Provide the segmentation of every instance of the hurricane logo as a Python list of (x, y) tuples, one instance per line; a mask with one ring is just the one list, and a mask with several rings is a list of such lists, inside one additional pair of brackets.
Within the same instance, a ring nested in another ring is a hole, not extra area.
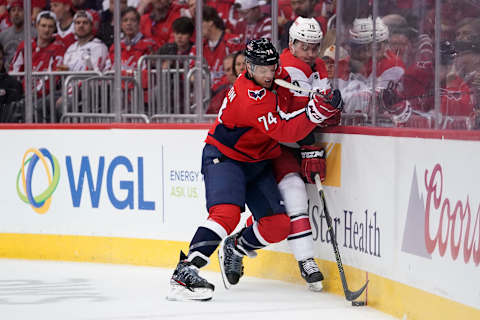
[(265, 96), (266, 92), (265, 88), (263, 88), (259, 90), (248, 90), (249, 97), (255, 100), (260, 100)]
[[(57, 158), (50, 153), (47, 149), (43, 148), (38, 149), (30, 148), (24, 153), (21, 167), (17, 175), (16, 184), (17, 194), (22, 201), (30, 205), (35, 212), (39, 214), (45, 214), (49, 209), (51, 204), (52, 196), (58, 185), (60, 174), (60, 167)], [(34, 197), (32, 190), (32, 181), (35, 168), (39, 159), (43, 165), (48, 180), (48, 184), (44, 191)]]

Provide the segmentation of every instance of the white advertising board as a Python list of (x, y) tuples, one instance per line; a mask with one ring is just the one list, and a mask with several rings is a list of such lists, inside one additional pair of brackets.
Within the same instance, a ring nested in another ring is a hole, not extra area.
[[(476, 168), (480, 160), (480, 141), (468, 141), (332, 134), (324, 134), (324, 142), (341, 144), (341, 163), (334, 163), (341, 169), (341, 187), (326, 187), (328, 207), (334, 221), (338, 242), (344, 263), (476, 308), (480, 308), (480, 287), (472, 284), (480, 283), (480, 192), (478, 188), (480, 173)], [(315, 186), (309, 186), (308, 190), (312, 204), (310, 208), (312, 227), (317, 243), (318, 257), (335, 262), (331, 245), (327, 240), (326, 221), (318, 207), (317, 192)]]
[[(5, 151), (1, 159), (2, 169), (0, 188), (4, 205), (1, 211), (0, 233), (37, 233), (129, 237), (189, 241), (197, 225), (205, 220), (206, 216), (203, 181), (200, 171), (201, 153), (206, 130), (50, 130), (20, 130), (16, 131), (1, 131), (0, 136)], [(51, 202), (48, 209), (38, 201), (34, 205), (23, 202), (18, 194), (28, 199), (29, 193), (34, 199), (50, 186), (48, 174), (53, 178), (52, 167), (47, 156), (40, 160), (33, 151), (42, 156), (42, 148), (58, 160), (59, 182), (49, 196)], [(25, 185), (21, 173), (23, 155), (24, 167)], [(38, 161), (25, 161), (36, 157)], [(38, 209), (46, 212), (37, 213)]]
[[(327, 200), (344, 263), (467, 305), (480, 309), (480, 217), (478, 184), (480, 173), (476, 168), (480, 160), (480, 141), (470, 141), (339, 134), (324, 134), (322, 139), (326, 143), (329, 156), (326, 186)], [(0, 191), (2, 203), (0, 233), (32, 233), (123, 237), (189, 241), (197, 227), (207, 218), (203, 180), (200, 172), (201, 154), (207, 130), (0, 130), (2, 145)], [(308, 186), (310, 197), (309, 209), (318, 258), (335, 261), (327, 233), (326, 222), (319, 204), (315, 187)], [(289, 250), (283, 243), (272, 248), (282, 251)]]

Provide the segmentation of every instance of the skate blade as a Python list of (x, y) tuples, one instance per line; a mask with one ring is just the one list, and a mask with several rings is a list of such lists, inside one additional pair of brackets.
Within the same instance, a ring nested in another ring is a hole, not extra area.
[(225, 289), (230, 289), (231, 285), (228, 280), (225, 272), (224, 265), (224, 249), (223, 251), (224, 245), (224, 241), (222, 241), (218, 249), (218, 259), (220, 267), (222, 279)]
[(172, 285), (169, 292), (166, 297), (167, 300), (172, 301), (208, 301), (212, 299), (213, 295), (213, 290), (206, 288), (197, 288), (192, 291), (180, 285)]
[(307, 283), (307, 288), (311, 291), (315, 292), (319, 292), (323, 291), (323, 286), (322, 281), (318, 281), (318, 282), (311, 283)]

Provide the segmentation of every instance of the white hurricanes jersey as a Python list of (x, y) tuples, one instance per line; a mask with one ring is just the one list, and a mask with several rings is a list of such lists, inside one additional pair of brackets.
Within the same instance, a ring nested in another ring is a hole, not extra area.
[(108, 49), (104, 43), (97, 38), (93, 38), (92, 40), (80, 46), (78, 41), (74, 42), (67, 50), (64, 56), (64, 64), (68, 66), (70, 71), (84, 71), (89, 70), (102, 71), (107, 68), (109, 68), (108, 62)]
[[(287, 47), (280, 56), (280, 64), (289, 74), (291, 79), (291, 83), (306, 89), (314, 89), (325, 90), (330, 89), (330, 85), (324, 63), (321, 59), (317, 59), (314, 71), (308, 64), (297, 58), (292, 54)], [(296, 97), (309, 97), (309, 93), (302, 91), (292, 91)]]
[[(321, 59), (317, 59), (316, 64), (316, 68), (313, 70), (308, 64), (297, 58), (286, 48), (280, 57), (281, 65), (289, 74), (291, 79), (291, 83), (306, 89), (314, 89), (325, 90), (330, 89), (330, 85), (324, 64)], [(309, 97), (309, 93), (302, 91), (292, 91), (296, 97)]]

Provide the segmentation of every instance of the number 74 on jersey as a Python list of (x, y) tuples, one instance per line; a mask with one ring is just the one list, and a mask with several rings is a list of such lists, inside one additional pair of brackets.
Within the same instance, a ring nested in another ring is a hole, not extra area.
[(262, 123), (262, 121), (266, 131), (270, 130), (269, 129), (269, 125), (276, 124), (277, 124), (277, 120), (276, 116), (273, 115), (272, 112), (269, 112), (266, 117), (265, 115), (258, 117), (258, 121)]

